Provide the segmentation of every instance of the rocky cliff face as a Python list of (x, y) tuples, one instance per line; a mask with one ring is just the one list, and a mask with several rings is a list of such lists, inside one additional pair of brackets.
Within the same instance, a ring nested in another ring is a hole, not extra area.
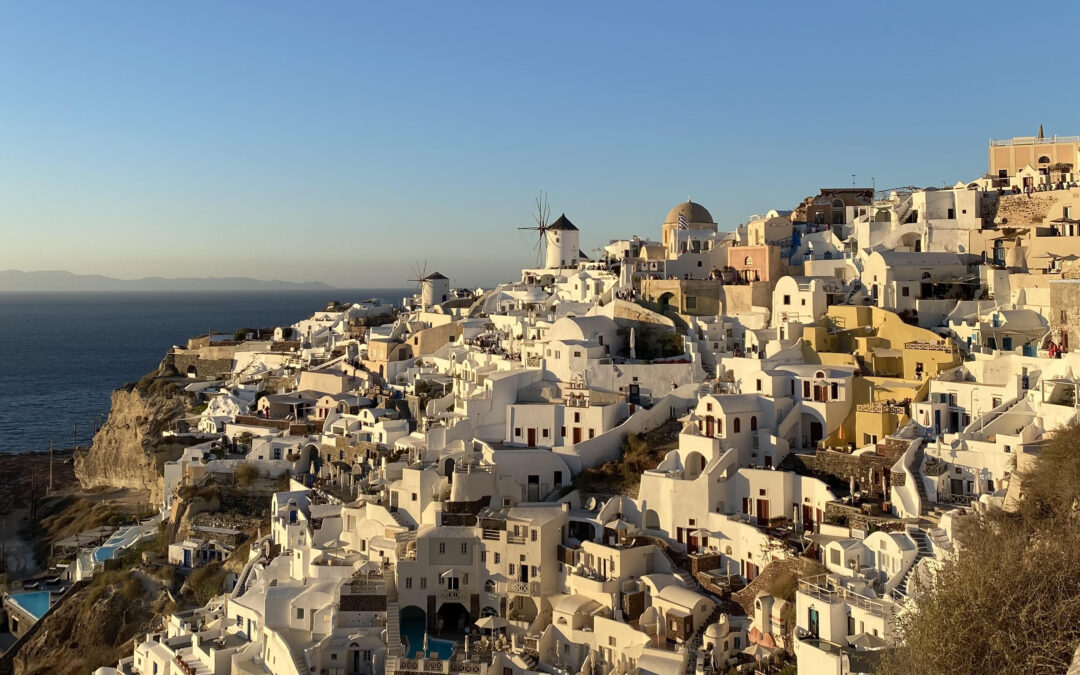
[(91, 672), (100, 666), (114, 666), (120, 658), (132, 656), (133, 639), (145, 637), (145, 633), (153, 629), (155, 620), (167, 607), (168, 598), (163, 584), (157, 579), (137, 570), (107, 573), (86, 587), (74, 592), (46, 617), (14, 658), (14, 675), (73, 674)]
[(149, 490), (151, 503), (160, 503), (163, 491), (162, 468), (165, 462), (179, 458), (183, 446), (163, 441), (161, 434), (188, 411), (188, 397), (182, 388), (166, 380), (148, 376), (135, 385), (115, 391), (112, 396), (110, 413), (107, 421), (94, 437), (90, 450), (78, 454), (75, 460), (75, 473), (84, 489), (106, 486)]

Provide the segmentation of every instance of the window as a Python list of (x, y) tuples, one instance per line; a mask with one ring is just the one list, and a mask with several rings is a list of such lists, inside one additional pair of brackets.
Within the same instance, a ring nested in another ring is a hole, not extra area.
[(757, 420), (756, 416), (751, 416), (750, 421), (750, 430), (752, 431), (756, 431), (757, 429)]
[(955, 210), (954, 208), (951, 208), (947, 209), (947, 219), (955, 219)]
[(497, 552), (494, 555), (494, 563), (497, 565), (501, 563), (501, 554)]
[(439, 545), (439, 553), (441, 554), (445, 554), (446, 550), (446, 546), (445, 542), (440, 542)]
[(549, 436), (549, 431), (547, 428), (543, 428), (545, 429), (542, 429), (542, 437), (544, 438), (548, 438)]
[(811, 389), (810, 381), (803, 381), (803, 397), (809, 399), (811, 395), (810, 389)]
[(711, 402), (707, 402), (706, 405), (706, 410), (707, 412), (711, 412), (713, 410), (713, 406)]
[(588, 437), (590, 439), (594, 438), (595, 434), (595, 429), (590, 427)]
[(509, 566), (509, 573), (510, 575), (514, 575), (516, 571), (516, 567), (514, 563), (510, 563)]
[(691, 309), (696, 309), (696, 297), (689, 296), (685, 298), (685, 304), (686, 308)]
[(839, 549), (830, 549), (830, 564), (837, 566), (841, 566), (841, 555)]
[(752, 257), (750, 256), (746, 256), (744, 260), (744, 265), (747, 266), (753, 266), (754, 262)]
[(760, 392), (761, 390), (762, 392), (762, 380), (757, 378), (756, 383), (756, 390)]
[(538, 540), (538, 530), (536, 529), (532, 529), (530, 533), (530, 539), (534, 542)]
[(514, 436), (516, 437), (520, 437), (521, 435), (521, 428), (515, 428), (514, 432)]
[(427, 578), (425, 577), (421, 577), (420, 580), (420, 589), (426, 589), (427, 585)]
[(411, 501), (416, 502), (418, 499), (418, 494), (416, 493), (411, 493)]
[(740, 433), (741, 422), (739, 418), (735, 417), (733, 421), (733, 433)]
[(296, 615), (297, 619), (302, 620), (304, 617), (304, 609), (302, 608), (297, 608), (296, 613)]
[(579, 412), (575, 412), (574, 415), (574, 422), (576, 423), (580, 422), (580, 417), (581, 413)]
[(910, 288), (906, 286), (902, 286), (901, 293), (903, 297), (909, 297), (910, 293)]
[(581, 352), (579, 351), (575, 351), (574, 350), (573, 355), (576, 358), (580, 358), (581, 356)]
[(486, 563), (487, 559), (486, 551), (481, 551), (480, 558), (481, 562)]
[(463, 542), (461, 545), (461, 553), (466, 555), (468, 551), (467, 547), (467, 543)]
[(789, 295), (784, 295), (783, 298), (783, 305), (790, 305), (791, 303), (791, 296)]

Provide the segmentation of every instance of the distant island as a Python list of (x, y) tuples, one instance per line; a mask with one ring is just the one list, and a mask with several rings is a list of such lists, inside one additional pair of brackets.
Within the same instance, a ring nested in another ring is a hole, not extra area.
[(129, 280), (120, 279), (99, 275), (84, 275), (61, 271), (37, 271), (1, 270), (0, 275), (0, 293), (11, 292), (78, 292), (111, 291), (238, 291), (271, 290), (322, 290), (334, 288), (322, 282), (295, 282), (276, 280), (261, 280), (244, 277), (171, 278), (151, 277)]

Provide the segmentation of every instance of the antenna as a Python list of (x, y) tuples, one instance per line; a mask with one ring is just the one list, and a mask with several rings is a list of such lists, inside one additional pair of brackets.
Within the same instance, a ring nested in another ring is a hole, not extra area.
[(546, 240), (545, 234), (549, 227), (549, 222), (550, 212), (546, 193), (541, 191), (535, 201), (536, 212), (533, 216), (536, 226), (530, 227), (519, 227), (518, 230), (533, 230), (538, 231), (539, 236), (537, 241), (533, 248), (537, 253), (537, 267), (539, 267), (542, 254), (542, 245)]

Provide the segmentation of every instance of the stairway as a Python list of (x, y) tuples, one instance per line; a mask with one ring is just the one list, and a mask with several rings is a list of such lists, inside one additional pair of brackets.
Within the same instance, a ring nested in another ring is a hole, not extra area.
[(386, 609), (387, 652), (390, 657), (400, 657), (403, 652), (400, 631), (400, 616), (396, 583), (396, 568), (392, 566), (384, 571), (384, 575), (386, 586), (386, 598), (387, 602)]
[(922, 475), (922, 469), (924, 458), (924, 444), (920, 443), (914, 454), (912, 464), (910, 468), (920, 500), (920, 516), (928, 516), (931, 510), (930, 505)]
[(925, 532), (919, 528), (913, 528), (908, 531), (909, 536), (916, 542), (917, 550), (915, 559), (905, 574), (897, 589), (906, 596), (910, 597), (909, 590), (909, 581), (916, 572), (918, 565), (922, 559), (933, 555), (933, 550), (929, 540)]
[(717, 621), (722, 612), (721, 607), (718, 605), (709, 616), (697, 629), (691, 638), (687, 643), (688, 655), (686, 670), (687, 673), (694, 673), (696, 668), (697, 652), (701, 649), (703, 642), (703, 635), (706, 628)]

